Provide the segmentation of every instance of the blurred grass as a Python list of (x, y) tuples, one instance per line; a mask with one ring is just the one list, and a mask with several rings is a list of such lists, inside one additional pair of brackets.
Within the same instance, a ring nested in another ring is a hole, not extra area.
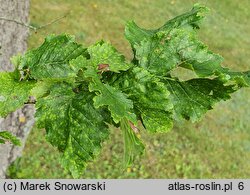
[[(201, 122), (194, 124), (187, 122), (178, 122), (170, 133), (154, 135), (143, 133), (143, 138), (147, 147), (145, 156), (137, 160), (131, 169), (124, 170), (122, 162), (123, 156), (123, 145), (120, 131), (112, 128), (110, 138), (104, 145), (103, 151), (98, 159), (89, 165), (82, 178), (250, 178), (250, 172), (250, 93), (249, 89), (243, 89), (233, 95), (231, 100), (217, 104), (214, 110), (208, 112)], [(31, 0), (30, 22), (34, 25), (39, 26), (49, 22), (58, 17), (68, 14), (66, 18), (35, 33), (31, 32), (29, 43), (30, 48), (36, 47), (42, 43), (45, 36), (49, 34), (69, 33), (75, 35), (77, 40), (87, 46), (101, 39), (110, 41), (115, 47), (131, 59), (131, 49), (123, 34), (125, 22), (132, 19), (145, 28), (157, 28), (167, 20), (190, 9), (196, 1), (188, 0), (182, 1), (158, 0), (154, 1), (146, 0), (128, 1), (116, 0)], [(250, 28), (248, 21), (250, 17), (250, 4), (248, 0), (243, 0), (239, 2), (231, 0), (218, 1), (212, 0), (198, 1), (208, 6), (212, 10), (203, 24), (199, 34), (202, 40), (208, 44), (211, 50), (221, 54), (225, 58), (224, 65), (236, 70), (249, 70)], [(45, 141), (45, 131), (34, 128), (29, 137), (22, 157), (16, 161), (9, 169), (10, 178), (71, 178), (71, 175), (59, 166), (59, 153)]]

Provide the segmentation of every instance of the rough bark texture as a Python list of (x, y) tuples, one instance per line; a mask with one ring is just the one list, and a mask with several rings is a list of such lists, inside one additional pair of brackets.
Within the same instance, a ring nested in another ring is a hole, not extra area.
[[(19, 137), (22, 141), (22, 147), (15, 147), (9, 144), (0, 145), (0, 178), (4, 178), (6, 177), (5, 173), (8, 166), (12, 162), (21, 154), (25, 141), (30, 130), (33, 125), (34, 121), (33, 114), (34, 116), (34, 109), (32, 105), (28, 105), (21, 109), (11, 114), (5, 119), (0, 118), (0, 130), (8, 130)], [(25, 52), (27, 46), (26, 42), (28, 35), (28, 28), (11, 21), (0, 20), (0, 44), (1, 48), (0, 53), (0, 71), (9, 71), (13, 70), (13, 66), (10, 62), (10, 57), (16, 54)], [(24, 23), (28, 23), (29, 6), (29, 0), (0, 0), (0, 17), (17, 20)]]

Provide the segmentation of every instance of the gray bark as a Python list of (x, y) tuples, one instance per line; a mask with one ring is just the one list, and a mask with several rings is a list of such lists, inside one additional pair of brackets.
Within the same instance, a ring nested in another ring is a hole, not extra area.
[[(34, 121), (34, 108), (30, 105), (26, 105), (25, 107), (11, 114), (4, 119), (0, 118), (0, 130), (7, 130), (18, 136), (22, 141), (22, 147), (15, 147), (10, 144), (0, 144), (0, 178), (5, 178), (6, 169), (19, 155), (20, 157), (26, 139), (30, 130), (33, 125)], [(13, 66), (10, 61), (10, 57), (19, 53), (24, 53), (27, 47), (26, 41), (28, 36), (29, 30), (28, 28), (14, 22), (4, 20), (0, 20), (0, 44), (1, 48), (0, 63), (0, 71), (12, 71), (14, 67)], [(29, 5), (29, 0), (0, 0), (0, 17), (16, 20), (20, 21), (24, 23), (28, 23)]]

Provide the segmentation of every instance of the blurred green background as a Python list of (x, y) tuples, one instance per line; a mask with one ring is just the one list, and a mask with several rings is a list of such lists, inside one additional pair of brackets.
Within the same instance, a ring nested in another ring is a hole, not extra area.
[[(123, 164), (123, 139), (119, 129), (112, 128), (110, 138), (104, 145), (102, 153), (96, 161), (89, 164), (82, 178), (250, 178), (250, 89), (242, 89), (233, 95), (231, 100), (217, 104), (214, 110), (208, 112), (200, 123), (192, 124), (184, 121), (176, 123), (174, 128), (170, 133), (154, 135), (144, 133), (142, 136), (146, 145), (146, 151), (145, 155), (137, 159), (133, 167), (124, 169)], [(156, 28), (175, 16), (191, 9), (193, 4), (198, 1), (191, 0), (89, 0), (31, 0), (30, 19), (32, 25), (39, 26), (52, 21), (56, 18), (68, 14), (67, 17), (36, 32), (31, 32), (28, 43), (30, 48), (39, 46), (43, 41), (45, 36), (52, 33), (57, 34), (65, 32), (76, 36), (77, 41), (87, 46), (101, 39), (110, 41), (120, 52), (125, 54), (127, 58), (131, 58), (131, 51), (130, 46), (124, 37), (124, 26), (126, 21), (134, 20), (143, 28)], [(249, 0), (236, 1), (232, 0), (207, 0), (198, 2), (209, 7), (211, 11), (205, 20), (199, 33), (200, 38), (209, 45), (210, 49), (220, 54), (225, 58), (224, 65), (235, 70), (243, 71), (250, 68), (250, 60), (249, 56), (250, 46), (250, 27), (249, 23), (250, 15), (250, 4)], [(29, 137), (22, 157), (14, 162), (9, 169), (9, 177), (14, 178), (71, 178), (70, 174), (59, 165), (59, 154), (45, 139), (45, 131), (34, 128)]]

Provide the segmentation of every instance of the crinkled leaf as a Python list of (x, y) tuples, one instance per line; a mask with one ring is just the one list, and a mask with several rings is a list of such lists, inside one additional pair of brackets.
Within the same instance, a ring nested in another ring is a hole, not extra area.
[(9, 142), (17, 146), (21, 146), (21, 142), (20, 139), (19, 139), (8, 131), (0, 131), (0, 144), (5, 144), (3, 143)]
[[(151, 132), (166, 131), (170, 130), (172, 126), (172, 118), (171, 111), (173, 106), (169, 99), (170, 94), (164, 84), (157, 78), (146, 70), (140, 67), (136, 67), (131, 69), (129, 73), (125, 73), (116, 80), (113, 84), (117, 88), (121, 88), (124, 93), (128, 94), (128, 96), (134, 103), (135, 108), (141, 117), (146, 128), (148, 130)], [(159, 111), (159, 115), (155, 114)]]
[[(141, 29), (135, 25), (131, 25), (127, 26), (129, 34), (129, 39), (135, 51), (135, 57), (138, 61), (139, 65), (143, 67), (157, 75), (165, 76), (171, 70), (178, 66), (181, 66), (195, 70), (198, 75), (203, 76), (208, 76), (213, 74), (217, 71), (224, 70), (220, 65), (223, 59), (218, 55), (211, 52), (207, 48), (203, 43), (198, 40), (195, 29), (198, 27), (198, 22), (203, 18), (204, 14), (207, 10), (201, 6), (195, 6), (191, 11), (186, 13), (171, 20), (157, 30), (149, 31), (147, 35), (144, 39), (134, 40), (131, 41), (131, 33), (141, 32)], [(131, 30), (131, 28), (135, 28), (138, 30)]]
[(30, 94), (30, 90), (34, 87), (35, 83), (36, 82), (30, 81), (21, 81), (17, 80), (17, 76), (16, 72), (1, 72), (0, 75), (0, 116), (4, 117), (8, 115), (9, 113), (14, 111), (23, 106), (25, 102), (27, 102), (29, 98)]
[(203, 19), (208, 10), (206, 7), (196, 4), (192, 10), (167, 22), (161, 27), (155, 30), (145, 30), (140, 28), (133, 22), (129, 22), (126, 27), (125, 34), (133, 48), (135, 57), (134, 62), (140, 66), (159, 76), (169, 76), (170, 71), (179, 66), (194, 71), (199, 77), (218, 76), (223, 79), (228, 81), (232, 81), (240, 87), (250, 85), (249, 72), (233, 72), (228, 69), (221, 66), (223, 59), (220, 55), (216, 54), (209, 50), (205, 44), (198, 40), (196, 29), (198, 29), (200, 21)]
[(113, 85), (117, 87), (117, 88), (121, 88), (129, 97), (131, 99), (137, 104), (148, 108), (166, 110), (170, 110), (172, 107), (172, 105), (168, 98), (170, 94), (163, 83), (157, 78), (146, 70), (142, 68), (138, 67), (136, 67), (132, 69), (127, 73), (125, 73), (116, 80)]
[(125, 36), (132, 46), (133, 48), (135, 44), (140, 44), (140, 42), (146, 39), (150, 39), (156, 33), (160, 31), (164, 31), (182, 27), (183, 28), (187, 27), (195, 28), (199, 28), (199, 24), (200, 22), (208, 11), (208, 8), (200, 5), (199, 4), (195, 4), (192, 10), (176, 17), (166, 22), (163, 26), (158, 29), (154, 30), (149, 30), (143, 29), (139, 27), (132, 21), (128, 22), (126, 25), (125, 32)]
[(66, 147), (69, 128), (68, 130), (68, 114), (67, 112), (71, 104), (71, 102), (75, 95), (70, 86), (65, 84), (56, 83), (50, 87), (48, 92), (47, 96), (38, 98), (36, 103), (36, 107), (37, 113), (36, 111), (37, 125), (41, 128), (45, 128), (47, 132), (46, 136), (49, 141), (61, 151)]
[(107, 84), (102, 83), (99, 76), (96, 71), (93, 67), (89, 67), (88, 69), (84, 71), (84, 76), (88, 78), (91, 78), (91, 82), (89, 84), (89, 90), (91, 91), (95, 91), (96, 95), (93, 100), (96, 108), (106, 105), (111, 113), (111, 115), (115, 123), (117, 123), (121, 121), (121, 119), (126, 118), (134, 123), (137, 123), (136, 115), (133, 112), (133, 102), (129, 99), (128, 99), (126, 95), (119, 90)]
[(47, 132), (46, 138), (53, 146), (57, 147), (62, 154), (61, 162), (64, 167), (71, 171), (72, 175), (75, 177), (79, 177), (82, 173), (87, 163), (95, 158), (101, 149), (101, 143), (106, 140), (109, 134), (108, 128), (105, 122), (106, 113), (99, 109), (94, 108), (92, 100), (93, 96), (92, 94), (79, 93), (75, 94), (72, 90), (71, 86), (61, 83), (51, 86), (49, 95), (38, 100), (36, 105), (37, 109), (36, 117), (38, 118), (39, 126), (45, 128)]
[(91, 66), (98, 67), (98, 65), (101, 72), (102, 70), (101, 66), (105, 66), (105, 70), (104, 68), (103, 71), (110, 71), (119, 73), (120, 71), (124, 71), (130, 68), (131, 66), (131, 64), (126, 63), (125, 58), (124, 56), (117, 52), (117, 51), (111, 44), (104, 42), (100, 42), (88, 48), (88, 52), (90, 56), (90, 63), (93, 65)]
[(19, 68), (25, 71), (31, 77), (35, 79), (43, 79), (47, 78), (60, 79), (66, 79), (70, 78), (75, 77), (80, 67), (73, 66), (69, 64), (70, 60), (74, 59), (85, 52), (87, 50), (80, 45), (76, 43), (73, 37), (68, 35), (60, 35), (56, 36), (53, 35), (46, 37), (45, 42), (39, 47), (26, 53), (23, 57), (19, 65)]
[(131, 126), (133, 125), (126, 119), (122, 119), (121, 122), (120, 127), (123, 132), (124, 140), (124, 158), (125, 164), (127, 167), (132, 165), (136, 157), (142, 155), (144, 152), (145, 148), (142, 142), (138, 136), (139, 134), (136, 133)]
[(217, 79), (210, 79), (200, 78), (198, 79), (193, 79), (186, 81), (181, 81), (170, 79), (166, 79), (165, 82), (166, 86), (171, 93), (171, 98), (174, 105), (174, 109), (176, 117), (181, 118), (189, 119), (194, 122), (199, 120), (202, 116), (206, 112), (211, 109), (214, 104), (219, 101), (224, 100), (230, 99), (230, 94), (235, 91), (233, 85), (225, 86), (223, 82)]
[(219, 55), (215, 54), (208, 50), (206, 46), (198, 40), (193, 30), (190, 31), (186, 29), (174, 29), (169, 32), (167, 31), (161, 31), (156, 34), (149, 40), (143, 40), (139, 45), (135, 45), (136, 53), (136, 58), (139, 62), (139, 65), (143, 67), (153, 73), (157, 75), (163, 76), (167, 75), (169, 71), (179, 66), (180, 66), (194, 70), (199, 76), (208, 76), (212, 75), (218, 71), (220, 72), (224, 70), (220, 65), (223, 59)]

